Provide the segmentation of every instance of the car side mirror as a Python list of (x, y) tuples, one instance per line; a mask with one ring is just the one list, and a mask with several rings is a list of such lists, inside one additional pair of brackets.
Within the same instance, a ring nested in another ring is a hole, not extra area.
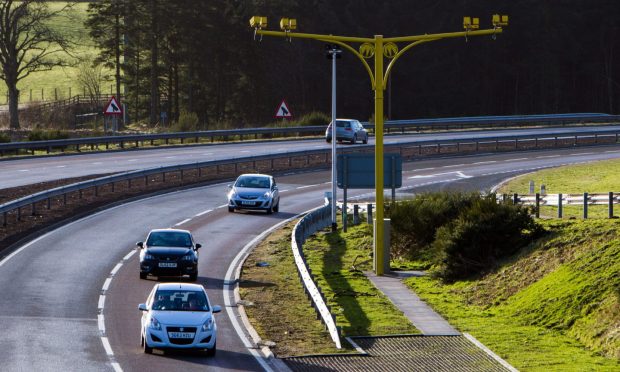
[(141, 240), (140, 242), (138, 242), (137, 241), (136, 246), (140, 248), (144, 248), (144, 244)]
[(212, 313), (217, 313), (221, 312), (221, 306), (217, 305), (214, 305), (212, 308)]
[(195, 244), (195, 249), (197, 250), (202, 247), (202, 245), (198, 243)]
[(145, 303), (142, 303), (138, 305), (138, 310), (143, 311), (148, 311), (147, 307)]
[(278, 186), (276, 185), (274, 185), (272, 189), (275, 191), (276, 190), (278, 190)]
[(229, 184), (227, 185), (228, 189), (232, 189), (232, 184)]

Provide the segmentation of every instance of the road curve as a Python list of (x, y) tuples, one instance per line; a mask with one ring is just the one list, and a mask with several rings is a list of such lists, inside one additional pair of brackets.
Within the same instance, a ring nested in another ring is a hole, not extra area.
[[(186, 163), (287, 152), (317, 149), (328, 149), (331, 145), (320, 139), (309, 140), (257, 142), (248, 142), (232, 144), (215, 144), (167, 148), (91, 153), (76, 155), (57, 156), (15, 159), (0, 160), (0, 188), (7, 188), (64, 178), (70, 178), (96, 174), (103, 174)], [(589, 126), (584, 127), (508, 129), (414, 134), (410, 135), (390, 135), (385, 137), (384, 143), (389, 144), (442, 139), (446, 140), (460, 138), (472, 139), (511, 135), (530, 135), (536, 133), (553, 133), (558, 134), (577, 131), (602, 131), (615, 127), (609, 126)], [(369, 144), (375, 143), (372, 136)]]
[[(280, 221), (320, 204), (324, 191), (330, 190), (329, 171), (278, 177), (282, 195), (281, 212), (273, 215), (240, 213), (230, 214), (219, 206), (224, 204), (225, 185), (214, 185), (162, 195), (109, 209), (57, 229), (20, 248), (0, 262), (0, 293), (4, 294), (0, 306), (0, 326), (4, 331), (0, 343), (0, 358), (4, 371), (36, 370), (74, 370), (97, 371), (119, 369), (127, 371), (142, 370), (158, 371), (211, 369), (218, 370), (263, 370), (263, 366), (256, 360), (232, 327), (226, 309), (218, 316), (218, 353), (215, 358), (185, 353), (168, 353), (164, 355), (144, 355), (139, 348), (139, 314), (137, 304), (144, 301), (153, 281), (139, 280), (134, 250), (135, 241), (142, 239), (148, 230), (155, 227), (179, 226), (193, 231), (198, 242), (205, 244), (201, 250), (199, 282), (205, 285), (214, 303), (224, 305), (223, 285), (226, 271), (239, 250), (262, 232)], [(503, 179), (545, 167), (620, 157), (620, 146), (613, 147), (508, 153), (464, 157), (428, 159), (404, 164), (403, 193), (424, 190), (450, 189), (477, 190), (486, 189)]]

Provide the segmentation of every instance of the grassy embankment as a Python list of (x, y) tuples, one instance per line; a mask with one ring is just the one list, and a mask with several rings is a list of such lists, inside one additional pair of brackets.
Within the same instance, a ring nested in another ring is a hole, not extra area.
[[(579, 371), (590, 370), (620, 370), (620, 251), (619, 220), (541, 220), (549, 233), (495, 270), (482, 277), (447, 285), (429, 277), (408, 279), (405, 283), (461, 331), (470, 333), (517, 368), (526, 371), (557, 370)], [(279, 355), (295, 355), (331, 351), (328, 336), (314, 320), (314, 313), (302, 291), (290, 255), (290, 228), (257, 248), (246, 263), (242, 276), (242, 296), (256, 303), (249, 310), (249, 316), (263, 338), (275, 340), (278, 344), (274, 351)], [(352, 266), (356, 256), (356, 269), (369, 270), (370, 228), (362, 225), (335, 236), (325, 230), (307, 242), (305, 251), (317, 280), (337, 314), (337, 320), (346, 335), (409, 333), (414, 329), (397, 329), (407, 325), (401, 316)], [(584, 166), (591, 172), (595, 170), (597, 177), (583, 177), (579, 166), (546, 171), (525, 176), (523, 180), (516, 179), (504, 186), (503, 190), (517, 190), (532, 179), (546, 184), (550, 192), (581, 190), (605, 191), (616, 184), (611, 163)], [(270, 262), (270, 267), (259, 267), (254, 264), (260, 261)], [(314, 327), (314, 333), (306, 332), (304, 327)]]

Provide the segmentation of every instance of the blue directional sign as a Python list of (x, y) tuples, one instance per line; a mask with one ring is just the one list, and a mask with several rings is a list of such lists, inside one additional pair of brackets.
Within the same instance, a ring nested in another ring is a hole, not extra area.
[[(337, 186), (342, 189), (344, 188), (351, 189), (375, 189), (375, 154), (341, 154), (337, 156)], [(402, 187), (402, 157), (398, 154), (384, 154), (384, 188), (391, 188), (393, 189)]]

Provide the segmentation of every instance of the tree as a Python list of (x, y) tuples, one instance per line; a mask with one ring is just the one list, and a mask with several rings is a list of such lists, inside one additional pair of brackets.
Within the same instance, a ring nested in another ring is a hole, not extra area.
[(18, 108), (19, 92), (17, 88), (18, 82), (33, 72), (49, 70), (56, 66), (65, 66), (69, 63), (61, 57), (69, 53), (70, 43), (66, 37), (49, 27), (49, 21), (67, 12), (74, 4), (69, 2), (62, 6), (58, 6), (51, 10), (46, 1), (38, 0), (0, 0), (0, 77), (6, 82), (9, 99), (10, 129), (20, 129)]

